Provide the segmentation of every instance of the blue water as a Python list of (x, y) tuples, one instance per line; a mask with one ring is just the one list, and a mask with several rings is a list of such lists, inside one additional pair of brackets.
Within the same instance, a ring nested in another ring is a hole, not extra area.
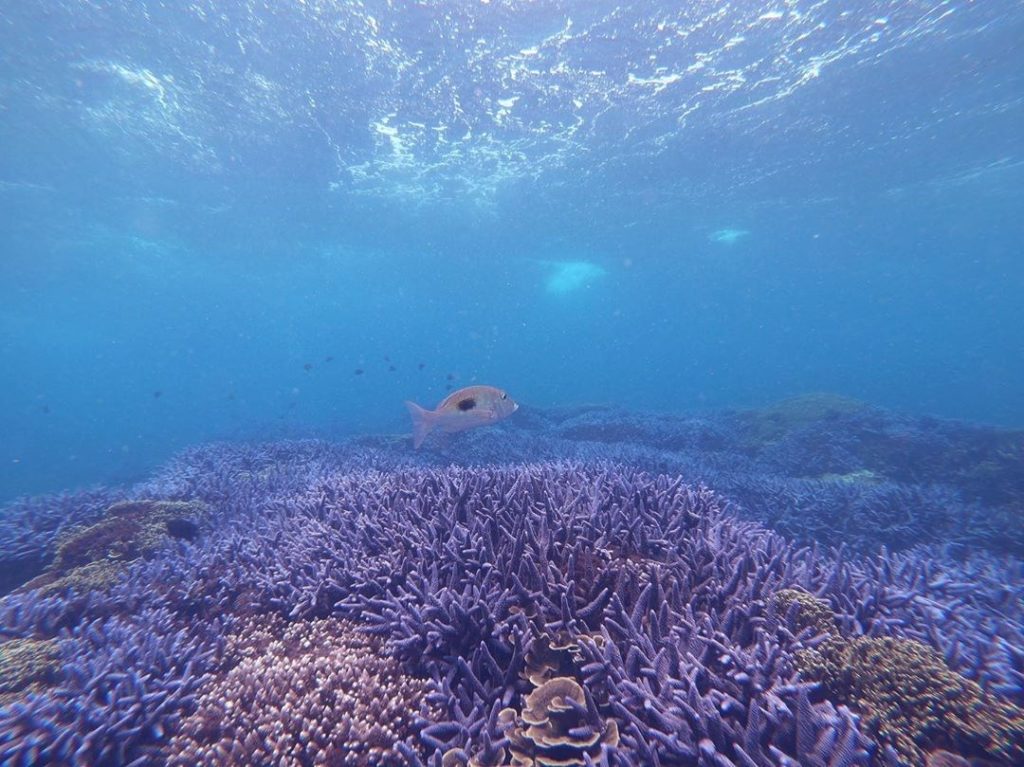
[(403, 399), (434, 404), (451, 385), (498, 384), (529, 406), (606, 402), (637, 409), (674, 411), (757, 406), (791, 395), (824, 389), (900, 410), (1024, 426), (1024, 253), (1024, 7), (1018, 2), (524, 2), (26, 2), (0, 7), (0, 497), (132, 479), (184, 446), (213, 439), (408, 431)]

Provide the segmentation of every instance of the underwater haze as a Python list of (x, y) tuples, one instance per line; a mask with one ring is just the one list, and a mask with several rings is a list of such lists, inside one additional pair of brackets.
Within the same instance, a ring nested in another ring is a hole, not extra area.
[(501, 386), (532, 408), (592, 403), (667, 412), (754, 407), (806, 392), (829, 391), (901, 411), (1024, 426), (1024, 216), (1024, 7), (1013, 0), (906, 2), (647, 2), (484, 0), (480, 2), (172, 2), (7, 2), (0, 14), (0, 498), (138, 478), (185, 446), (220, 439), (410, 433), (403, 399), (433, 407), (451, 388), (480, 382)]
[(1024, 750), (1024, 2), (1012, 0), (12, 0), (0, 4), (0, 767), (1022, 767)]

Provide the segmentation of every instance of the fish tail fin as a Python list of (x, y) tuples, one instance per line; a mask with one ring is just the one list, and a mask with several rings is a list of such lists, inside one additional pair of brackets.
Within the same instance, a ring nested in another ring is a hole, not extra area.
[(405, 404), (411, 417), (413, 426), (413, 438), (414, 448), (417, 449), (421, 446), (425, 438), (435, 426), (435, 421), (433, 412), (425, 409), (411, 401), (406, 401)]

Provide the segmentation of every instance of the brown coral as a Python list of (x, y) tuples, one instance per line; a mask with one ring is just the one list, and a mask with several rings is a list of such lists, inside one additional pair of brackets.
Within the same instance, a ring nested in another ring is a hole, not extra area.
[(833, 611), (829, 603), (802, 590), (796, 589), (785, 589), (777, 592), (773, 597), (773, 606), (779, 615), (785, 615), (791, 608), (792, 604), (797, 603), (799, 607), (796, 617), (796, 622), (799, 629), (814, 627), (818, 633), (837, 633), (837, 628)]
[(89, 590), (108, 587), (118, 579), (127, 563), (150, 554), (173, 539), (193, 540), (198, 533), (197, 521), (205, 512), (205, 507), (197, 503), (141, 500), (121, 502), (110, 506), (103, 519), (91, 525), (70, 529), (58, 538), (55, 559), (44, 573), (25, 584), (25, 588), (51, 593), (70, 588)]
[(0, 643), (0, 704), (4, 704), (10, 700), (27, 693), (35, 691), (52, 683), (58, 669), (59, 655), (57, 640), (41, 640), (25, 638), (19, 638)]
[(392, 748), (413, 734), (417, 712), (428, 689), (428, 681), (407, 675), (394, 659), (386, 655), (379, 640), (360, 633), (354, 625), (334, 618), (289, 624), (276, 615), (253, 618), (230, 640), (229, 653), (236, 665), (207, 683), (199, 694), (197, 710), (183, 720), (180, 731), (171, 744), (171, 765), (274, 765), (278, 767), (321, 765), (327, 767), (398, 766), (406, 763)]
[[(524, 668), (520, 675), (535, 687), (539, 687), (551, 679), (561, 676), (576, 676), (583, 661), (579, 643), (581, 636), (573, 637), (566, 634), (554, 637), (544, 634), (531, 642), (524, 655)], [(599, 646), (603, 646), (605, 640), (601, 634), (595, 634), (587, 637)]]
[(831, 696), (849, 704), (861, 713), (865, 724), (881, 741), (890, 743), (903, 758), (913, 765), (925, 765), (927, 751), (946, 748), (956, 752), (985, 755), (1008, 764), (1024, 764), (1024, 711), (983, 691), (978, 684), (951, 670), (940, 655), (927, 645), (909, 639), (860, 637), (853, 639), (833, 637), (815, 649), (797, 653), (798, 666), (806, 676), (823, 682)]
[(508, 727), (507, 734), (513, 765), (525, 767), (562, 767), (585, 764), (584, 754), (597, 758), (603, 745), (616, 746), (619, 738), (616, 721), (601, 719), (593, 702), (574, 679), (567, 677), (556, 677), (545, 682), (526, 697), (522, 712), (518, 714), (512, 709), (504, 709), (498, 717)]

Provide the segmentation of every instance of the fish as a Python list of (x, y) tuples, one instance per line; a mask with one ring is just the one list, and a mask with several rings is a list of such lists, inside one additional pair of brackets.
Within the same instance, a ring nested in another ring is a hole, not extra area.
[(452, 433), (498, 422), (515, 412), (519, 406), (505, 391), (495, 387), (483, 385), (474, 385), (457, 390), (449, 395), (433, 410), (428, 410), (411, 401), (405, 403), (413, 422), (413, 441), (415, 450), (419, 448), (428, 434), (436, 428), (446, 433)]

